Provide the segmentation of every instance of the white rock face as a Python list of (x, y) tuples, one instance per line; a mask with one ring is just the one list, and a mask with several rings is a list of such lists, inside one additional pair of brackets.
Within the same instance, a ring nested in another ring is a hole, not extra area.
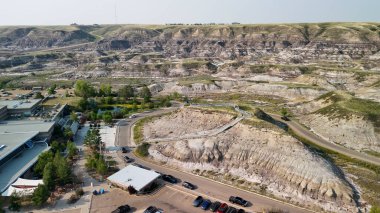
[(380, 133), (375, 131), (373, 124), (368, 121), (363, 120), (361, 117), (353, 116), (349, 119), (337, 118), (330, 119), (332, 118), (317, 114), (309, 114), (301, 117), (300, 121), (307, 126), (308, 126), (317, 134), (323, 137), (329, 141), (333, 142), (358, 151), (371, 150), (375, 151), (380, 152)]
[(309, 101), (314, 99), (327, 92), (328, 91), (308, 88), (289, 88), (288, 86), (284, 85), (262, 84), (255, 84), (246, 88), (247, 91), (255, 94), (262, 95), (270, 95), (274, 96), (283, 97), (286, 99), (294, 101), (299, 100), (307, 100)]
[[(189, 109), (185, 108), (176, 113), (166, 116), (149, 123), (144, 126), (144, 135), (146, 139), (153, 138), (171, 138), (207, 130), (211, 130), (224, 125), (228, 123), (232, 119), (233, 115), (226, 114), (223, 116), (216, 114), (199, 110)], [(191, 117), (188, 116), (191, 114)]]
[[(353, 187), (344, 179), (338, 169), (326, 160), (311, 152), (300, 142), (278, 130), (258, 128), (243, 124), (237, 125), (223, 133), (210, 137), (186, 140), (171, 141), (152, 145), (149, 151), (154, 160), (161, 161), (173, 166), (190, 171), (197, 169), (204, 170), (211, 170), (231, 174), (268, 187), (268, 191), (279, 197), (288, 198), (292, 201), (324, 207), (328, 205), (321, 205), (321, 202), (332, 202), (332, 208), (339, 212), (338, 208), (343, 207), (351, 211), (355, 211)], [(179, 128), (178, 134), (182, 134), (185, 128), (187, 131), (202, 130), (204, 120), (195, 119), (199, 112), (192, 113), (190, 109), (170, 117), (157, 120), (145, 126), (144, 131), (145, 137), (153, 137), (152, 131), (157, 133), (155, 137), (162, 137), (158, 132), (176, 132)], [(160, 128), (167, 125), (171, 126), (161, 131)], [(206, 122), (204, 128), (212, 128)], [(223, 115), (213, 114), (215, 116), (223, 117)]]

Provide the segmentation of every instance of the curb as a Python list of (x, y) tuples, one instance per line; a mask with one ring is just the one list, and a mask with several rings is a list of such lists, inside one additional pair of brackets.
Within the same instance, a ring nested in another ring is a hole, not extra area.
[(147, 160), (137, 155), (136, 156), (134, 152), (132, 152), (133, 155), (143, 161), (146, 162), (157, 165), (158, 166), (164, 167), (167, 169), (172, 170), (190, 175), (196, 176), (200, 178), (204, 178), (205, 179), (213, 182), (219, 184), (229, 187), (246, 192), (252, 194), (268, 199), (272, 200), (273, 201), (278, 202), (282, 204), (297, 208), (308, 212), (312, 212), (317, 213), (316, 211), (308, 209), (289, 203), (273, 198), (254, 192), (239, 188), (217, 181), (214, 180), (206, 177), (195, 174), (185, 171), (180, 170), (176, 170), (172, 168), (165, 165), (157, 164)]
[[(146, 162), (172, 170), (184, 173), (190, 175), (196, 176), (200, 178), (204, 178), (205, 179), (213, 182), (219, 184), (229, 187), (239, 190), (262, 197), (263, 198), (271, 200), (282, 204), (285, 205), (297, 208), (301, 210), (304, 210), (308, 212), (314, 212), (316, 213), (316, 211), (312, 210), (302, 207), (289, 203), (270, 197), (250, 191), (232, 186), (209, 178), (195, 174), (185, 171), (180, 170), (176, 170), (172, 168), (165, 165), (157, 164), (147, 160), (137, 155), (133, 152), (131, 152), (133, 156), (134, 156), (145, 162)], [(133, 134), (133, 130), (135, 123), (132, 125), (131, 126), (131, 136), (130, 140), (135, 144), (136, 144), (133, 139), (132, 134)]]

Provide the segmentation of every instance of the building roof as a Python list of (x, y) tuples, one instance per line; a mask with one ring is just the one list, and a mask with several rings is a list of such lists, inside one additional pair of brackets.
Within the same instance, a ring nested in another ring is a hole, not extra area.
[(30, 140), (38, 134), (39, 133), (35, 131), (35, 132), (15, 133), (0, 133), (0, 146), (4, 145), (4, 147), (0, 149), (0, 160), (15, 150), (19, 147), (26, 143), (26, 142)]
[(34, 191), (37, 187), (20, 188), (15, 187), (11, 186), (9, 186), (8, 189), (1, 194), (3, 196), (10, 196), (14, 193), (16, 193), (21, 196), (25, 196), (32, 195)]
[(18, 121), (4, 121), (0, 123), (0, 133), (7, 133), (26, 132), (49, 132), (50, 129), (54, 126), (55, 122), (34, 121), (29, 120), (22, 120)]
[(39, 184), (43, 184), (43, 180), (32, 180), (28, 179), (18, 178), (6, 191), (2, 193), (2, 196), (10, 196), (14, 193), (17, 193), (23, 195), (29, 195), (33, 194), (34, 190), (38, 187)]
[(43, 184), (43, 180), (35, 180), (19, 178), (11, 185), (17, 187), (17, 186), (30, 187), (36, 187), (40, 184)]
[(35, 143), (33, 147), (30, 149), (26, 149), (22, 152), (16, 157), (11, 159), (5, 163), (5, 164), (0, 167), (0, 192), (3, 192), (23, 174), (37, 161), (39, 155), (43, 152), (49, 150), (47, 143)]
[(36, 105), (37, 104), (42, 100), (40, 99), (29, 99), (25, 100), (0, 100), (0, 105), (8, 106), (6, 107), (11, 110), (12, 109), (29, 109)]
[(115, 183), (119, 185), (126, 186), (124, 187), (132, 186), (138, 191), (139, 191), (152, 182), (158, 178), (161, 175), (156, 172), (149, 170), (144, 169), (133, 165), (128, 165), (128, 166), (117, 172), (109, 177), (108, 176), (108, 180)]

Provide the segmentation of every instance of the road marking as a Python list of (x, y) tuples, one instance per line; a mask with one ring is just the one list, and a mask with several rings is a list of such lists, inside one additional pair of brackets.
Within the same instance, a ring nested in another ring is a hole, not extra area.
[(304, 207), (297, 206), (293, 204), (284, 202), (285, 201), (278, 200), (274, 198), (268, 197), (264, 195), (259, 194), (255, 192), (250, 191), (232, 186), (221, 182), (219, 182), (209, 178), (195, 174), (186, 171), (180, 170), (176, 170), (172, 168), (165, 165), (157, 164), (154, 163), (150, 161), (148, 161), (136, 155), (132, 152), (131, 153), (131, 154), (142, 161), (142, 162), (154, 165), (159, 167), (163, 167), (169, 170), (177, 172), (181, 172), (186, 174), (191, 175), (208, 180), (213, 182), (219, 184), (238, 190), (242, 191), (259, 196), (263, 198), (267, 199), (286, 205), (294, 207), (299, 209), (309, 211), (307, 212), (312, 212), (317, 213), (316, 211), (304, 208)]
[[(281, 204), (293, 207), (310, 212), (317, 212), (313, 210), (312, 210), (302, 207), (273, 198), (250, 191), (232, 186), (221, 182), (216, 181), (212, 179), (206, 177), (191, 173), (186, 171), (178, 170), (173, 169), (165, 165), (160, 164), (156, 164), (150, 161), (146, 161), (146, 160), (136, 155), (132, 152), (131, 154), (137, 158), (138, 158), (143, 162), (150, 164), (155, 165), (159, 167), (163, 167), (172, 171), (181, 172), (190, 175), (205, 179), (206, 180), (232, 188), (236, 190), (244, 191), (244, 192), (256, 195), (257, 196), (270, 200), (274, 201)], [(132, 126), (131, 125), (130, 128), (131, 136), (133, 131), (133, 130)], [(131, 143), (133, 141), (133, 137), (130, 137)], [(159, 111), (154, 111), (157, 112)], [(142, 116), (141, 119), (143, 118)], [(135, 119), (138, 120), (140, 119)]]
[[(169, 188), (178, 191), (178, 192), (186, 194), (195, 198), (200, 195), (204, 198), (212, 200), (218, 201), (222, 203), (227, 203), (229, 206), (232, 206), (238, 209), (245, 209), (243, 210), (250, 212), (253, 210), (249, 209), (248, 209), (244, 207), (236, 205), (237, 204), (229, 203), (227, 202), (211, 196), (197, 191), (196, 193), (194, 190), (194, 193), (199, 194), (197, 195), (196, 195), (184, 190), (176, 189), (178, 188), (173, 186), (167, 185), (165, 185)], [(213, 202), (215, 201), (211, 201)], [(194, 208), (196, 208), (195, 206)], [(253, 213), (255, 212), (252, 212)]]

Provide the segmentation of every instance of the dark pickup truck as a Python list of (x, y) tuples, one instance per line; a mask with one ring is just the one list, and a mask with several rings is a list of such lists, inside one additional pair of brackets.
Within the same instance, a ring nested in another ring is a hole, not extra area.
[(249, 205), (249, 202), (240, 197), (237, 197), (231, 196), (229, 199), (230, 202), (233, 203), (246, 207)]

